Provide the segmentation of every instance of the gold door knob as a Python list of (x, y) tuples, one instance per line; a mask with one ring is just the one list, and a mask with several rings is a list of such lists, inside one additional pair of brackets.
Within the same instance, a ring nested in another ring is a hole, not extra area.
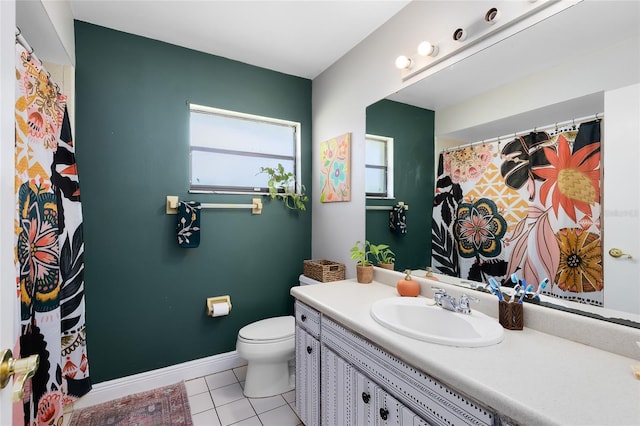
[(616, 248), (613, 248), (609, 250), (609, 255), (615, 258), (618, 258), (622, 256), (626, 256), (629, 259), (633, 258), (632, 257), (630, 254), (624, 253), (620, 249)]
[(39, 365), (39, 355), (32, 355), (23, 359), (13, 359), (11, 350), (7, 349), (2, 351), (0, 358), (0, 389), (6, 387), (11, 376), (19, 375), (14, 378), (14, 384), (12, 394), (12, 398), (14, 402), (20, 401), (24, 395), (24, 386), (26, 381), (34, 375)]

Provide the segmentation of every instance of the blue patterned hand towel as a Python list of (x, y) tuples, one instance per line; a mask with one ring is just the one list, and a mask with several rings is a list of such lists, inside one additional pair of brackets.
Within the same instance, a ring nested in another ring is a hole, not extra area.
[(199, 246), (200, 238), (200, 211), (201, 207), (199, 202), (186, 202), (180, 201), (179, 203), (177, 217), (177, 238), (179, 246), (186, 248), (194, 248)]
[(390, 219), (389, 224), (391, 232), (400, 235), (407, 234), (407, 230), (405, 209), (405, 205), (400, 204), (396, 204), (392, 209), (390, 213)]

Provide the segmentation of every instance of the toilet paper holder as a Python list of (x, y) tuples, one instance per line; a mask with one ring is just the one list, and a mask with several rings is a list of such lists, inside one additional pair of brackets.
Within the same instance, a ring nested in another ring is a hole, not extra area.
[(223, 295), (225, 296), (211, 297), (207, 298), (206, 300), (207, 314), (208, 316), (212, 316), (213, 312), (213, 306), (214, 304), (225, 303), (228, 305), (228, 309), (230, 313), (232, 306), (230, 300), (230, 296), (228, 295)]

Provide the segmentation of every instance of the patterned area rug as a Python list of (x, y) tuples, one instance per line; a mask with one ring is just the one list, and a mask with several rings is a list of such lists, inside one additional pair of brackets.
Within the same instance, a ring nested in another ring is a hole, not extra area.
[(171, 425), (192, 426), (192, 420), (185, 384), (181, 382), (176, 384), (141, 393), (136, 394), (93, 406), (73, 412), (69, 426), (108, 426), (112, 425), (125, 426), (167, 426)]

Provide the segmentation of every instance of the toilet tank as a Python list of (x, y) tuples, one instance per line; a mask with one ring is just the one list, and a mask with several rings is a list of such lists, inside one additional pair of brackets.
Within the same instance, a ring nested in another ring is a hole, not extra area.
[(306, 285), (316, 284), (321, 283), (321, 282), (308, 277), (302, 274), (299, 277), (299, 283), (301, 286)]

